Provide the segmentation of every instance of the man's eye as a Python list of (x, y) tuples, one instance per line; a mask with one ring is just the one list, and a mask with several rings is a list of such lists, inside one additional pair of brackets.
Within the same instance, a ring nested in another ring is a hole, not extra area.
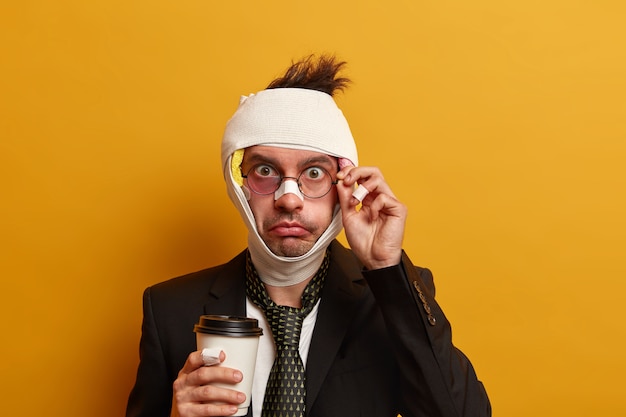
[(304, 171), (304, 177), (314, 180), (319, 179), (324, 177), (324, 172), (321, 168), (317, 167), (310, 167)]
[(255, 167), (254, 171), (256, 175), (263, 177), (277, 176), (278, 175), (276, 171), (275, 171), (273, 167), (266, 165), (260, 165), (256, 167)]

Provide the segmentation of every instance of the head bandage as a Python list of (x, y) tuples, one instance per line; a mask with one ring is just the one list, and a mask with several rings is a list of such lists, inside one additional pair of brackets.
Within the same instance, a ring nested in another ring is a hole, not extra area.
[[(309, 252), (297, 257), (283, 257), (273, 254), (259, 236), (252, 212), (249, 206), (238, 170), (243, 154), (240, 150), (257, 145), (271, 146), (318, 152), (346, 159), (356, 166), (358, 162), (356, 146), (345, 117), (330, 95), (319, 91), (295, 88), (278, 88), (266, 90), (241, 98), (238, 108), (227, 124), (223, 137), (221, 155), (222, 166), (229, 196), (239, 211), (249, 231), (248, 244), (252, 260), (262, 280), (270, 285), (283, 286), (296, 284), (312, 276), (321, 264), (326, 248), (342, 229), (341, 214), (337, 205), (331, 223)], [(285, 180), (275, 195), (275, 199), (288, 192), (301, 193), (293, 188), (295, 181)]]

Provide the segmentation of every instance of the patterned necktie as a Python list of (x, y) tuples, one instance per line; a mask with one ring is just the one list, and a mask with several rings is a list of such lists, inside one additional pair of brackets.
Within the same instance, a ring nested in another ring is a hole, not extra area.
[(264, 311), (273, 334), (277, 352), (276, 358), (272, 367), (266, 388), (262, 411), (262, 417), (304, 417), (306, 392), (305, 369), (299, 353), (299, 346), (300, 334), (304, 318), (309, 314), (319, 299), (321, 290), (329, 266), (329, 255), (327, 251), (322, 264), (311, 281), (307, 285), (302, 296), (302, 309), (277, 305), (269, 297), (251, 261), (249, 252), (247, 257), (246, 270), (247, 279), (246, 283), (248, 298)]

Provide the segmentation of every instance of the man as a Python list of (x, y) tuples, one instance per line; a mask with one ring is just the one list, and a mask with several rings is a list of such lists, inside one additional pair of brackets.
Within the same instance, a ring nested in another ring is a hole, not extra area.
[[(273, 81), (267, 89), (243, 99), (226, 127), (222, 144), (222, 161), (228, 193), (249, 229), (248, 249), (226, 264), (155, 285), (144, 292), (144, 318), (140, 348), (141, 358), (136, 382), (129, 399), (126, 417), (149, 416), (225, 416), (234, 414), (246, 395), (235, 390), (215, 387), (214, 382), (235, 384), (247, 376), (225, 366), (205, 366), (201, 352), (196, 351), (193, 327), (203, 313), (256, 317), (264, 331), (261, 338), (253, 384), (251, 416), (289, 415), (268, 411), (284, 400), (274, 395), (277, 382), (284, 377), (273, 364), (282, 360), (283, 342), (275, 343), (274, 322), (284, 315), (301, 324), (296, 337), (297, 363), (295, 371), (303, 373), (304, 392), (297, 394), (298, 415), (315, 416), (491, 416), (490, 402), (468, 359), (452, 345), (450, 326), (435, 300), (432, 274), (426, 269), (414, 266), (402, 249), (407, 208), (399, 202), (377, 168), (358, 165), (357, 150), (347, 123), (331, 96), (346, 86), (349, 80), (337, 77), (344, 64), (324, 55), (318, 59), (311, 57), (292, 65), (282, 78)], [(335, 239), (343, 226), (351, 251), (341, 246)], [(229, 352), (220, 352), (222, 362)]]

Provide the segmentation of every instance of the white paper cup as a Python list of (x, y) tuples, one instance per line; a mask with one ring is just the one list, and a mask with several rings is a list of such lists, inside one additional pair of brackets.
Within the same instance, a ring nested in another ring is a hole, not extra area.
[(241, 382), (233, 385), (229, 384), (215, 383), (215, 385), (243, 392), (246, 396), (246, 401), (239, 405), (239, 409), (235, 416), (243, 416), (247, 415), (250, 403), (252, 386), (258, 348), (259, 338), (262, 334), (262, 330), (258, 325), (258, 319), (239, 317), (232, 316), (204, 315), (199, 318), (199, 323), (194, 326), (198, 350), (201, 351), (206, 348), (223, 350), (226, 356), (225, 361), (218, 365), (236, 369), (242, 372), (243, 378)]

